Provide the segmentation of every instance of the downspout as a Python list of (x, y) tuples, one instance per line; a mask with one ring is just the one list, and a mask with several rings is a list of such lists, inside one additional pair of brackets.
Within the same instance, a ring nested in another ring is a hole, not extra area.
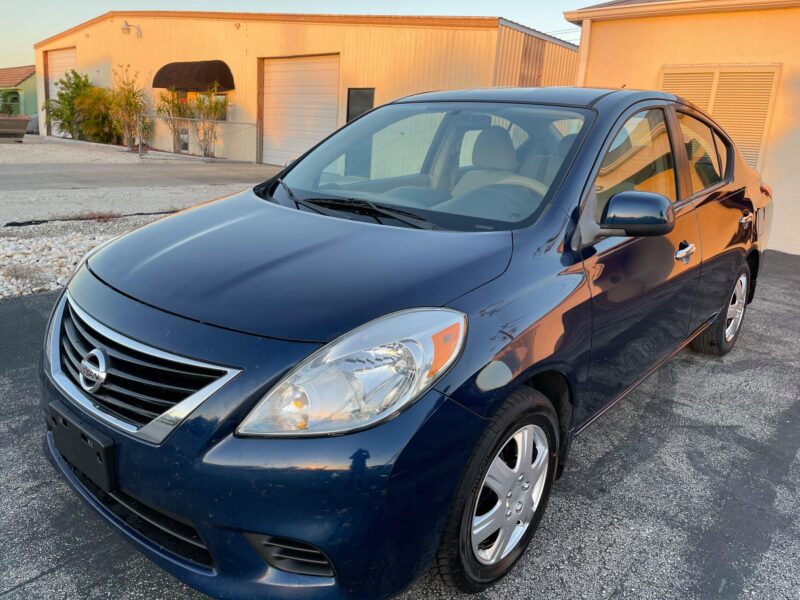
[(586, 75), (591, 35), (591, 19), (583, 19), (581, 25), (581, 35), (579, 47), (579, 64), (576, 85), (580, 87), (585, 87)]

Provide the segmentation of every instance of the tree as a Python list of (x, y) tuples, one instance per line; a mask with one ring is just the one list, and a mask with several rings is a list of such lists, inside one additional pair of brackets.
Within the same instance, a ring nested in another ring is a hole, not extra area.
[(130, 74), (128, 65), (119, 65), (119, 69), (113, 70), (114, 84), (112, 92), (111, 117), (115, 125), (122, 134), (123, 143), (131, 149), (137, 142), (137, 131), (139, 120), (145, 113), (146, 105), (146, 97), (143, 89), (136, 84), (138, 73)]
[(194, 101), (191, 105), (191, 111), (195, 119), (193, 123), (200, 148), (204, 157), (213, 157), (217, 135), (218, 122), (226, 116), (228, 104), (227, 97), (219, 93), (217, 82), (206, 92), (198, 93)]
[(79, 96), (92, 86), (87, 76), (80, 74), (74, 70), (69, 70), (55, 85), (58, 91), (55, 99), (49, 99), (44, 103), (43, 108), (46, 112), (46, 119), (48, 124), (57, 123), (60, 129), (68, 134), (74, 139), (81, 139), (78, 124), (78, 115), (75, 104)]
[(156, 110), (157, 114), (164, 117), (172, 136), (173, 153), (181, 154), (183, 144), (182, 133), (187, 127), (185, 119), (191, 118), (191, 108), (186, 99), (185, 95), (181, 95), (174, 87), (172, 87), (161, 93), (156, 105)]

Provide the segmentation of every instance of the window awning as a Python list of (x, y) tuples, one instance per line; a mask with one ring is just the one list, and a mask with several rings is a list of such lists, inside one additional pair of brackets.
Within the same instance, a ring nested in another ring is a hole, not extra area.
[(220, 60), (207, 60), (205, 61), (177, 62), (169, 63), (160, 68), (154, 76), (152, 88), (173, 88), (184, 91), (206, 92), (213, 88), (216, 82), (217, 90), (223, 92), (230, 91), (235, 89), (233, 76), (231, 70), (225, 62)]

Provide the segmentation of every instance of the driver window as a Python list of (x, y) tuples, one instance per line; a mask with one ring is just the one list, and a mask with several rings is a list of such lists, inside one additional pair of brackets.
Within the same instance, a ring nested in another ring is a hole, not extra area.
[(674, 162), (664, 112), (660, 109), (650, 109), (636, 114), (628, 120), (617, 135), (604, 159), (595, 183), (595, 190), (597, 198), (597, 220), (601, 220), (606, 204), (614, 194), (624, 191), (636, 190), (657, 193), (665, 196), (672, 201), (676, 201), (676, 183)]

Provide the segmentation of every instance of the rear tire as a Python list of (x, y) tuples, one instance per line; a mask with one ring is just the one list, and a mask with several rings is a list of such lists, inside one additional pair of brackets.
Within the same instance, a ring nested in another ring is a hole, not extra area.
[(744, 264), (737, 275), (732, 292), (728, 297), (728, 301), (718, 315), (714, 323), (692, 341), (690, 347), (695, 351), (703, 354), (721, 356), (727, 354), (734, 346), (740, 334), (747, 306), (747, 300), (750, 287), (751, 277), (749, 266)]
[(559, 443), (557, 415), (550, 401), (540, 393), (530, 388), (522, 388), (509, 396), (481, 437), (468, 462), (448, 514), (433, 570), (449, 586), (466, 593), (480, 592), (507, 574), (525, 550), (538, 526), (547, 504), (555, 473)]

